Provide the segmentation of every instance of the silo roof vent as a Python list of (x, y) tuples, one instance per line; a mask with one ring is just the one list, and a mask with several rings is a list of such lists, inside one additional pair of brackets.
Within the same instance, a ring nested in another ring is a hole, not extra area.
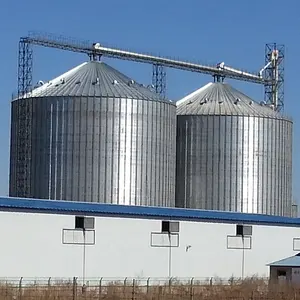
[(266, 102), (265, 104), (265, 101), (261, 101), (260, 104), (261, 106), (265, 106)]
[(200, 101), (200, 105), (202, 105), (208, 102), (209, 101), (208, 98), (205, 98)]
[(91, 83), (94, 85), (99, 84), (99, 82), (100, 82), (98, 77), (97, 76), (96, 80), (95, 80)]
[(234, 102), (235, 106), (236, 105), (241, 101), (239, 98), (236, 98)]
[(128, 83), (129, 86), (133, 85), (135, 82), (135, 81), (131, 79)]

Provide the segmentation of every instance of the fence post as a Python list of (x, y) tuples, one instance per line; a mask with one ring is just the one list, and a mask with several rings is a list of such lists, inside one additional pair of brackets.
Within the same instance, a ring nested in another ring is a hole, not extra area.
[(99, 283), (99, 299), (101, 299), (102, 289), (102, 281), (103, 277), (101, 277)]
[(22, 283), (23, 277), (21, 277), (19, 281), (19, 299), (21, 300), (22, 298)]
[(190, 287), (190, 299), (193, 300), (194, 294), (194, 285), (193, 287), (194, 281), (194, 277), (191, 278)]
[(161, 299), (162, 294), (163, 290), (161, 285), (159, 285), (158, 290), (159, 288), (158, 293), (158, 299)]
[(123, 287), (123, 293), (125, 296), (126, 291), (127, 279), (127, 277), (125, 277)]
[(47, 295), (49, 298), (50, 294), (51, 280), (51, 277), (48, 278), (47, 292)]
[(147, 290), (146, 291), (148, 295), (149, 292), (149, 287), (150, 277), (148, 277), (147, 282)]
[(169, 282), (169, 294), (171, 294), (172, 278), (173, 277), (170, 277)]
[(135, 279), (133, 279), (132, 288), (132, 300), (136, 299), (135, 298)]
[(73, 277), (73, 300), (76, 300), (77, 296), (77, 277)]

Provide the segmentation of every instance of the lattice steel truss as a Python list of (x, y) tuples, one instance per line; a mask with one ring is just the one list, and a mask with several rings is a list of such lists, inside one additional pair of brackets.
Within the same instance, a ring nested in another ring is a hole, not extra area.
[(165, 68), (172, 68), (207, 74), (214, 76), (219, 76), (224, 77), (261, 84), (264, 84), (264, 78), (261, 78), (258, 74), (231, 69), (229, 70), (221, 69), (215, 66), (201, 65), (200, 64), (187, 61), (182, 61), (175, 59), (140, 53), (133, 52), (109, 47), (105, 47), (98, 43), (93, 43), (89, 41), (80, 41), (76, 39), (62, 36), (58, 36), (47, 33), (32, 32), (26, 37), (21, 37), (20, 42), (24, 47), (19, 55), (19, 81), (18, 86), (19, 94), (23, 95), (31, 87), (32, 75), (32, 53), (28, 45), (34, 45), (65, 50), (74, 52), (85, 53), (92, 59), (98, 59), (102, 56), (145, 63), (149, 63), (153, 65), (153, 84), (157, 92), (163, 97), (165, 97), (166, 91), (166, 75)]
[(30, 43), (23, 38), (21, 38), (19, 42), (19, 48), (18, 69), (18, 96), (19, 98), (25, 96), (30, 90), (32, 85), (32, 81), (33, 59), (33, 53), (31, 43)]
[(162, 99), (165, 99), (166, 97), (166, 72), (164, 66), (157, 64), (153, 64), (152, 81), (152, 83), (154, 87), (156, 93), (160, 95)]
[(33, 51), (30, 43), (25, 40), (21, 39), (19, 43), (18, 85), (18, 96), (20, 103), (18, 111), (18, 121), (19, 123), (18, 140), (16, 148), (17, 154), (17, 166), (18, 164), (17, 173), (17, 196), (21, 195), (26, 197), (30, 197), (31, 163), (31, 141), (32, 119), (32, 100), (25, 98), (27, 98), (32, 86)]
[(276, 111), (281, 111), (284, 106), (284, 56), (285, 52), (284, 45), (279, 45), (275, 43), (269, 43), (271, 44), (266, 44), (265, 49), (265, 65), (269, 64), (265, 71), (265, 85), (264, 83), (265, 91), (265, 102), (269, 105), (273, 106)]

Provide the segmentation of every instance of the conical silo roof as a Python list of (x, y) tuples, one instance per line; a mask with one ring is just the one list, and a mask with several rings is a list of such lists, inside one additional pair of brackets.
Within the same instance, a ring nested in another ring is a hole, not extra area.
[(55, 78), (32, 90), (27, 96), (28, 97), (91, 97), (112, 97), (127, 98), (162, 101), (157, 93), (151, 90), (151, 87), (147, 87), (136, 82), (127, 76), (121, 73), (107, 64), (99, 61), (90, 61), (82, 64)]
[(284, 118), (281, 114), (275, 111), (263, 103), (258, 103), (246, 95), (234, 88), (230, 85), (225, 83), (221, 83), (209, 83), (201, 88), (192, 93), (180, 100), (176, 102), (177, 108), (177, 115), (231, 115), (254, 116), (274, 118)]

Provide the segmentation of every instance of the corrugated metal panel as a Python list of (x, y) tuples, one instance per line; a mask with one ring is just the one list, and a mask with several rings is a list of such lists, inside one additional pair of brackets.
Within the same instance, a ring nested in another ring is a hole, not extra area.
[[(232, 115), (219, 114), (219, 110), (198, 110), (199, 115), (180, 115), (181, 109), (177, 110), (177, 158), (176, 181), (176, 206), (180, 207), (215, 210), (236, 211), (240, 212), (287, 216), (291, 216), (292, 192), (292, 122), (283, 118), (277, 118), (271, 109), (267, 108), (271, 117), (267, 117), (260, 111), (253, 111), (247, 115), (244, 110), (239, 114), (234, 115), (234, 110), (230, 108)], [(215, 86), (218, 92), (221, 84), (207, 86), (204, 90)], [(246, 108), (245, 101), (241, 99), (242, 107)], [(224, 103), (230, 101), (225, 96)], [(266, 109), (257, 105), (262, 111)], [(229, 91), (226, 86), (225, 91)]]
[(73, 96), (86, 97), (90, 96), (95, 97), (114, 97), (127, 98), (142, 99), (154, 101), (162, 101), (158, 94), (154, 93), (151, 89), (140, 84), (116, 70), (110, 66), (102, 62), (96, 61), (90, 61), (82, 64), (63, 74), (39, 87), (36, 88), (26, 96), (29, 97), (53, 97), (57, 96), (66, 97)]
[(288, 227), (300, 227), (300, 218), (292, 218), (254, 214), (247, 214), (231, 212), (211, 211), (203, 210), (155, 207), (131, 206), (91, 203), (60, 201), (32, 199), (10, 198), (0, 197), (0, 210), (3, 211), (58, 214), (99, 216), (108, 217), (145, 219), (168, 220), (203, 222), (228, 223), (231, 224), (241, 223), (257, 225), (277, 226)]
[[(64, 94), (63, 90), (56, 96), (47, 92), (40, 93), (46, 97), (36, 97), (41, 94), (36, 92), (35, 97), (16, 100), (12, 103), (13, 111), (12, 124), (11, 149), (10, 196), (50, 199), (137, 205), (175, 206), (175, 178), (176, 108), (174, 104), (168, 101), (158, 101), (146, 100), (151, 94), (150, 90), (144, 89), (148, 91), (139, 98), (84, 96), (58, 96)], [(22, 161), (26, 152), (24, 147), (19, 147), (20, 143), (24, 137), (19, 134), (19, 129), (24, 127), (25, 121), (17, 114), (21, 101), (26, 101), (33, 112), (30, 118), (30, 130), (31, 147), (29, 165), (31, 172), (26, 177), (26, 192), (20, 191), (16, 188), (19, 176), (23, 171), (25, 167)], [(102, 79), (108, 78), (107, 85), (113, 79), (112, 75), (117, 74), (123, 81), (128, 79), (104, 64), (97, 62), (93, 62), (76, 69), (76, 74), (82, 72), (81, 68), (89, 66), (93, 70), (102, 70), (100, 83), (101, 88)], [(123, 93), (132, 96), (133, 90), (141, 93), (143, 89), (135, 89), (133, 85)], [(84, 90), (82, 94), (89, 94), (90, 90)], [(103, 70), (107, 70), (107, 75)], [(99, 93), (104, 91), (100, 89)], [(75, 94), (79, 93), (78, 89)]]
[[(169, 104), (143, 100), (115, 98), (69, 97), (46, 97), (44, 98), (33, 98), (33, 108), (35, 112), (32, 117), (32, 166), (31, 179), (28, 183), (31, 197), (46, 199), (57, 199), (81, 201), (123, 204), (142, 205), (174, 206), (175, 188), (175, 138), (176, 122), (175, 107)], [(17, 156), (11, 156), (12, 166), (10, 185), (12, 196), (26, 196), (15, 194), (14, 187), (18, 178), (14, 175), (19, 169)], [(19, 137), (13, 133), (12, 138), (12, 146)], [(24, 153), (23, 149), (19, 149), (18, 156)]]
[(292, 206), (292, 217), (297, 218), (298, 216), (298, 204), (293, 203)]
[(176, 103), (177, 107), (177, 115), (234, 115), (257, 116), (266, 117), (281, 118), (283, 116), (266, 106), (259, 104), (249, 97), (225, 83), (210, 83), (187, 96)]

